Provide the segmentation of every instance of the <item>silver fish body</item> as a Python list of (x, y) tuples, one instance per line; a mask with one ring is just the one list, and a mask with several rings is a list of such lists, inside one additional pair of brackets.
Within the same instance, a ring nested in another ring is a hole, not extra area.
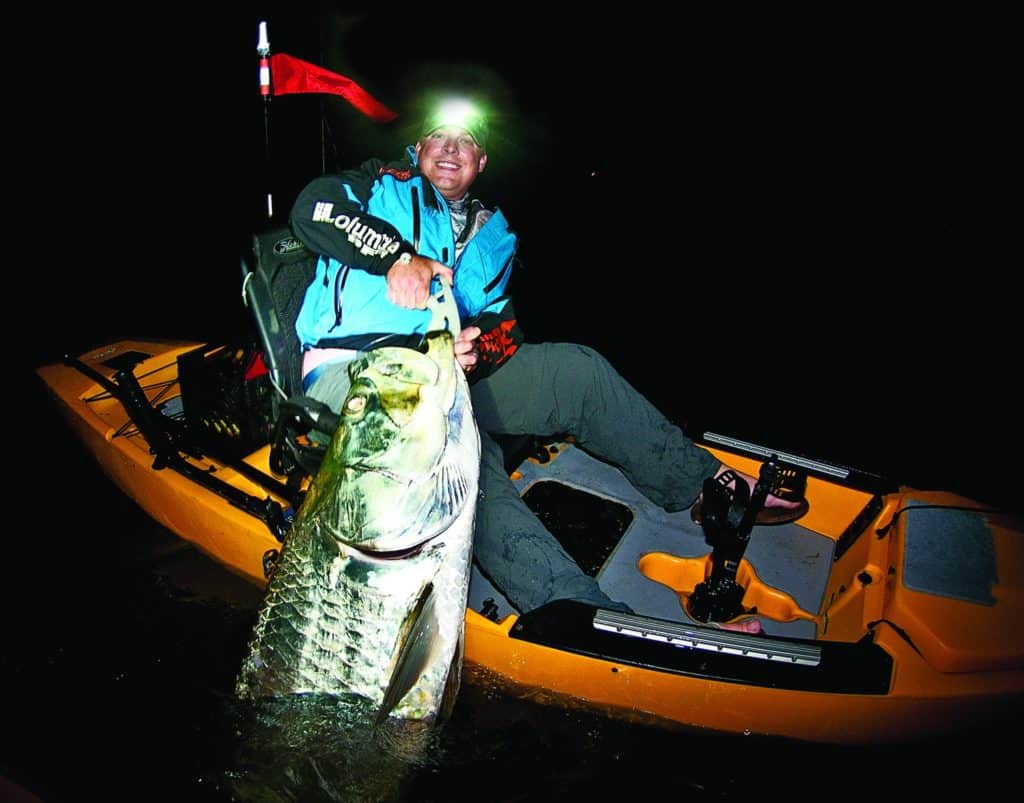
[(428, 336), (426, 353), (404, 348), (381, 348), (361, 356), (350, 365), (351, 389), (343, 406), (340, 425), (288, 535), (269, 584), (236, 685), (237, 697), (251, 700), (306, 694), (354, 697), (381, 722), (388, 717), (427, 722), (446, 716), (458, 690), (479, 473), (480, 445), (465, 377), (454, 356), (452, 334), (439, 331)]

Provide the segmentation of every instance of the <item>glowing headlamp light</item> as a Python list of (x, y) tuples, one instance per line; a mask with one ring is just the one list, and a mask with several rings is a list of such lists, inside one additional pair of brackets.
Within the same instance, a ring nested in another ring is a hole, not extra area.
[(443, 126), (452, 126), (462, 128), (470, 134), (480, 147), (486, 149), (487, 141), (487, 128), (486, 119), (482, 111), (468, 100), (461, 98), (448, 98), (438, 103), (425, 119), (422, 131), (424, 136)]

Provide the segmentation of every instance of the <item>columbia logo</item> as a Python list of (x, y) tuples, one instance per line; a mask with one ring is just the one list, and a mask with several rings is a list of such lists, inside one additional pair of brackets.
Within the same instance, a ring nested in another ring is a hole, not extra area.
[(314, 207), (312, 217), (313, 222), (333, 222), (333, 203), (329, 202), (317, 202)]

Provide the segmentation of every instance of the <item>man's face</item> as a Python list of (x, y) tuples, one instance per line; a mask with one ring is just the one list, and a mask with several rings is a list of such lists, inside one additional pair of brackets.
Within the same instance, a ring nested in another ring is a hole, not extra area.
[(457, 200), (463, 197), (479, 173), (483, 171), (488, 157), (467, 131), (461, 127), (445, 125), (422, 137), (415, 147), (419, 165), (422, 172), (446, 199)]

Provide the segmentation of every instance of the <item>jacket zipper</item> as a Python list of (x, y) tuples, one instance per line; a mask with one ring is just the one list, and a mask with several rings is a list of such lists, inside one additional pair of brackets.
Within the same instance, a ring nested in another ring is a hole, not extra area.
[(344, 265), (335, 277), (335, 284), (334, 303), (336, 314), (335, 321), (328, 331), (332, 331), (341, 325), (342, 318), (342, 305), (344, 286), (347, 280), (347, 276), (350, 269), (349, 265)]
[(418, 188), (414, 186), (411, 187), (412, 199), (413, 229), (413, 245), (414, 251), (418, 254), (419, 250), (420, 226), (420, 209)]

